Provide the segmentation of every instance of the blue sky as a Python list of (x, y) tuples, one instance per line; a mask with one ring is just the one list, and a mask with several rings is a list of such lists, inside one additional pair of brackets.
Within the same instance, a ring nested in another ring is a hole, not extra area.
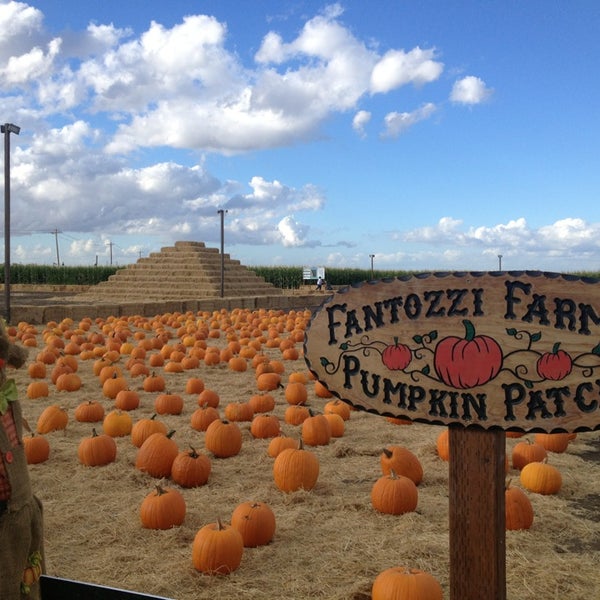
[(595, 1), (374, 1), (325, 2), (148, 0), (48, 0), (28, 3), (0, 1), (0, 120), (21, 126), (20, 135), (11, 135), (11, 258), (13, 263), (127, 264), (180, 240), (199, 240), (214, 248), (220, 245), (219, 210), (225, 210), (225, 251), (244, 264), (368, 267), (373, 253), (375, 268), (414, 270), (496, 270), (500, 264), (507, 270), (600, 271), (600, 43), (600, 5)]

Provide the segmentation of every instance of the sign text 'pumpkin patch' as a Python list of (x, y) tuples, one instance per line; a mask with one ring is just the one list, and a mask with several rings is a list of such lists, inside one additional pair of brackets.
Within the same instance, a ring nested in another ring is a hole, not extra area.
[(572, 276), (537, 272), (490, 272), (425, 274), (362, 284), (342, 290), (328, 298), (313, 317), (305, 340), (305, 356), (310, 369), (336, 396), (358, 407), (380, 414), (439, 424), (455, 423), (522, 430), (571, 431), (600, 428), (600, 281)]

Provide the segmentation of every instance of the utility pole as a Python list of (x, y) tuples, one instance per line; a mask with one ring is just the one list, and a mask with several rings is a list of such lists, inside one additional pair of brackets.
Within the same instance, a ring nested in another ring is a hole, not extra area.
[(5, 208), (4, 219), (5, 249), (4, 280), (5, 304), (5, 319), (8, 324), (11, 318), (10, 293), (10, 133), (19, 134), (21, 128), (11, 123), (6, 123), (0, 126), (0, 132), (4, 134), (4, 169), (5, 189), (4, 210)]
[(55, 237), (56, 252), (56, 256), (57, 266), (60, 266), (60, 258), (59, 251), (58, 234), (59, 232), (56, 228), (52, 233)]
[(221, 264), (221, 278), (220, 297), (223, 298), (224, 296), (224, 240), (224, 215), (228, 210), (220, 209), (217, 211), (220, 216), (220, 242)]
[(373, 254), (369, 254), (370, 260), (371, 278), (372, 281), (374, 277), (374, 270), (373, 263), (375, 255)]
[(113, 245), (114, 245), (112, 241), (107, 242), (107, 244), (109, 247), (109, 251), (110, 261), (109, 263), (112, 267), (113, 261), (113, 256), (112, 251)]

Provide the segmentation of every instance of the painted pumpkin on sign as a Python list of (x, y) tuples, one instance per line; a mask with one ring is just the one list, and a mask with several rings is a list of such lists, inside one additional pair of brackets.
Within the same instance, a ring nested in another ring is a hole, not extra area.
[(412, 353), (410, 349), (407, 345), (398, 343), (398, 337), (394, 337), (394, 345), (387, 346), (382, 353), (382, 362), (389, 370), (403, 370), (410, 364), (412, 357)]
[(502, 351), (498, 343), (491, 337), (483, 335), (475, 335), (475, 328), (469, 320), (463, 320), (466, 332), (464, 338), (449, 336), (441, 340), (435, 348), (434, 361), (435, 370), (439, 377), (446, 385), (460, 389), (466, 389), (486, 384), (497, 376), (502, 367), (503, 359)]

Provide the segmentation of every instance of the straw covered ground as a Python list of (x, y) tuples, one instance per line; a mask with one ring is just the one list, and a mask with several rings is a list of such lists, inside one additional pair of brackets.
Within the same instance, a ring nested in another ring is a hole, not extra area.
[[(158, 481), (134, 467), (137, 450), (129, 436), (118, 437), (116, 462), (100, 467), (86, 467), (78, 462), (77, 448), (81, 440), (103, 425), (75, 421), (74, 410), (83, 401), (98, 400), (109, 413), (115, 401), (104, 396), (94, 365), (99, 357), (117, 346), (115, 338), (126, 345), (116, 362), (141, 400), (139, 407), (129, 412), (133, 422), (153, 414), (157, 393), (142, 390), (144, 375), (133, 377), (126, 368), (133, 347), (160, 336), (163, 345), (181, 345), (187, 355), (202, 345), (225, 347), (229, 342), (258, 340), (259, 352), (284, 363), (283, 385), (291, 372), (306, 372), (300, 340), (294, 343), (300, 358), (283, 360), (281, 350), (269, 339), (286, 339), (308, 319), (307, 312), (240, 311), (162, 316), (153, 319), (136, 317), (74, 323), (68, 320), (35, 327), (21, 323), (13, 333), (30, 345), (30, 363), (48, 346), (57, 346), (64, 355), (71, 340), (77, 342), (84, 354), (73, 351), (82, 385), (78, 391), (58, 391), (51, 379), (53, 364), (46, 364), (50, 396), (28, 399), (27, 389), (32, 380), (26, 367), (14, 373), (26, 417), (33, 430), (45, 406), (56, 404), (66, 408), (70, 420), (65, 430), (45, 434), (52, 448), (47, 462), (29, 465), (34, 491), (44, 503), (47, 572), (51, 575), (177, 599), (289, 599), (368, 600), (375, 576), (388, 567), (404, 565), (425, 570), (438, 578), (448, 599), (448, 466), (436, 453), (436, 440), (443, 428), (425, 424), (397, 425), (380, 416), (354, 411), (345, 423), (345, 433), (324, 446), (310, 447), (320, 461), (319, 481), (311, 491), (281, 492), (273, 483), (273, 459), (266, 454), (270, 440), (253, 438), (249, 422), (239, 422), (244, 440), (239, 455), (218, 460), (204, 448), (204, 432), (191, 428), (190, 417), (198, 407), (198, 394), (185, 393), (188, 378), (199, 378), (220, 396), (219, 410), (222, 417), (227, 403), (245, 401), (258, 392), (251, 358), (245, 372), (233, 371), (225, 361), (210, 367), (201, 359), (197, 367), (170, 374), (162, 366), (153, 369), (166, 379), (166, 389), (185, 398), (181, 415), (160, 415), (182, 450), (192, 446), (210, 457), (211, 472), (207, 485), (186, 490), (165, 479), (163, 483), (181, 490), (188, 507), (183, 525), (167, 530), (147, 530), (140, 525), (140, 505)], [(550, 455), (549, 461), (561, 471), (564, 485), (558, 495), (546, 496), (528, 493), (536, 515), (531, 530), (506, 532), (507, 594), (512, 600), (597, 598), (600, 582), (600, 433), (579, 433), (564, 453)], [(266, 502), (276, 515), (277, 529), (270, 545), (245, 549), (239, 569), (225, 576), (199, 574), (192, 565), (192, 543), (197, 530), (218, 518), (228, 522), (236, 505), (247, 500)], [(398, 516), (380, 514), (372, 508), (370, 497), (372, 485), (381, 476), (380, 455), (384, 446), (403, 445), (418, 457), (424, 469), (416, 511)], [(285, 434), (299, 438), (301, 427), (283, 422), (287, 404), (282, 387), (270, 392), (276, 400), (274, 411)], [(308, 403), (315, 412), (322, 412), (328, 399), (317, 397), (313, 381), (308, 383)], [(145, 363), (161, 351), (158, 343), (146, 351)], [(511, 468), (507, 476), (519, 487), (519, 472)], [(518, 439), (507, 439), (508, 457)]]

